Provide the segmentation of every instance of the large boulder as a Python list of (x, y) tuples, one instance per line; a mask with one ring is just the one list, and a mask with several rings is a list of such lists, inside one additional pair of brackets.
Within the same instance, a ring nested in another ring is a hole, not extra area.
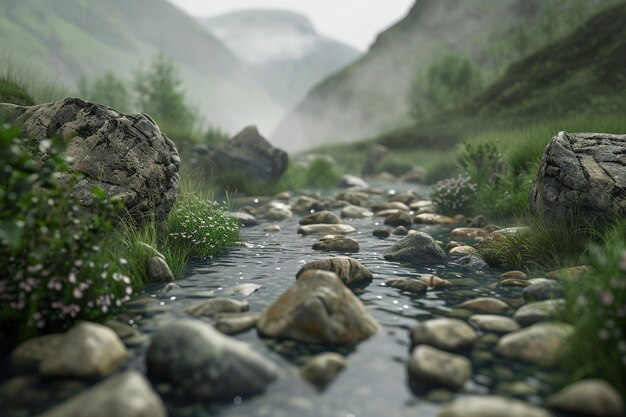
[(102, 188), (109, 197), (123, 200), (128, 211), (137, 218), (156, 212), (159, 217), (163, 217), (168, 213), (178, 194), (179, 182), (178, 170), (180, 161), (176, 146), (146, 114), (124, 115), (106, 106), (85, 101), (78, 98), (67, 98), (60, 101), (28, 107), (6, 104), (0, 105), (0, 112), (10, 115), (8, 121), (22, 124), (23, 134), (39, 143), (48, 140), (63, 142), (65, 146), (65, 156), (71, 160), (71, 170), (83, 176), (75, 185), (72, 192), (84, 206), (91, 206), (95, 203), (91, 190), (96, 186)]
[(170, 383), (187, 396), (203, 400), (210, 400), (214, 399), (232, 401), (233, 397), (251, 395), (263, 391), (265, 387), (277, 378), (279, 374), (278, 368), (269, 360), (244, 343), (224, 335), (205, 322), (197, 320), (183, 319), (171, 323), (161, 328), (154, 337), (146, 356), (148, 373)]
[(354, 345), (374, 334), (379, 328), (378, 324), (371, 316), (357, 297), (350, 291), (336, 274), (332, 272), (313, 269), (302, 273), (297, 281), (263, 312), (257, 325), (257, 329), (262, 336), (293, 340), (307, 343), (327, 345), (349, 346)]
[(212, 161), (218, 173), (226, 173), (235, 172), (257, 181), (266, 183), (279, 180), (286, 170), (288, 165), (288, 154), (282, 150), (274, 147), (260, 134), (255, 126), (248, 126), (220, 147), (213, 153)]
[(614, 135), (599, 133), (581, 133), (571, 134), (561, 131), (551, 141), (545, 150), (538, 172), (532, 183), (529, 196), (531, 211), (545, 220), (551, 222), (563, 219), (571, 223), (578, 223), (595, 220), (606, 221), (614, 216), (619, 217), (626, 215), (626, 135)]
[(394, 243), (390, 249), (384, 255), (384, 259), (391, 261), (398, 261), (422, 263), (446, 263), (446, 255), (443, 250), (431, 236), (423, 232), (418, 232), (407, 236)]

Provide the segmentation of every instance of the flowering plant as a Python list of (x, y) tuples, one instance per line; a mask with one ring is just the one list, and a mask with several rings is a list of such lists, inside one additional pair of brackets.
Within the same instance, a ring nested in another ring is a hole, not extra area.
[(442, 180), (433, 185), (430, 197), (432, 201), (438, 205), (440, 212), (451, 215), (458, 214), (468, 214), (472, 206), (476, 194), (477, 186), (468, 175), (461, 174), (456, 177)]

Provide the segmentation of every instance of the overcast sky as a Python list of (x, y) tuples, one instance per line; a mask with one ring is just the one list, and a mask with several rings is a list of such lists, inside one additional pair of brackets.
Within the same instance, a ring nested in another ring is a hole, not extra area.
[(342, 41), (362, 51), (366, 50), (374, 40), (377, 34), (406, 15), (415, 0), (169, 0), (190, 14), (198, 16), (209, 16), (221, 14), (236, 10), (265, 8), (266, 9), (283, 9), (299, 12), (306, 15), (312, 20), (314, 25), (319, 32), (337, 40)]

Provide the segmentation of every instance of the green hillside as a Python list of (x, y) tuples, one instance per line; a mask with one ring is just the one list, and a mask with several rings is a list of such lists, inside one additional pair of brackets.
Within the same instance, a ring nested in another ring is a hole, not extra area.
[(282, 122), (272, 137), (276, 143), (289, 143), (292, 149), (303, 149), (321, 141), (325, 143), (347, 142), (374, 136), (388, 130), (412, 123), (407, 97), (416, 76), (425, 73), (436, 60), (448, 54), (468, 58), (482, 73), (484, 81), (488, 83), (500, 76), (509, 64), (543, 46), (575, 28), (595, 10), (604, 7), (613, 1), (565, 0), (419, 0), (405, 18), (381, 34), (368, 53), (355, 63), (317, 85), (309, 94)]
[[(105, 0), (94, 2), (83, 0), (60, 0), (50, 1), (28, 0), (0, 0), (0, 58), (14, 60), (20, 65), (35, 69), (41, 75), (73, 88), (82, 75), (91, 78), (97, 77), (109, 70), (128, 80), (139, 66), (148, 64), (158, 52), (163, 52), (179, 66), (184, 85), (192, 101), (200, 107), (208, 122), (232, 130), (239, 129), (242, 125), (256, 122), (262, 125), (276, 119), (283, 110), (260, 89), (233, 55), (197, 21), (164, 0)], [(234, 106), (238, 112), (231, 111)]]

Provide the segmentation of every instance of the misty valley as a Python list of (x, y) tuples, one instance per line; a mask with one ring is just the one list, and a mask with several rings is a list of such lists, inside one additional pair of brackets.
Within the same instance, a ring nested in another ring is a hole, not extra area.
[(54, 0), (0, 0), (0, 416), (5, 417), (242, 417), (410, 417), (620, 417), (626, 415), (626, 41), (626, 3), (622, 0), (396, 0), (392, 1), (172, 0)]

